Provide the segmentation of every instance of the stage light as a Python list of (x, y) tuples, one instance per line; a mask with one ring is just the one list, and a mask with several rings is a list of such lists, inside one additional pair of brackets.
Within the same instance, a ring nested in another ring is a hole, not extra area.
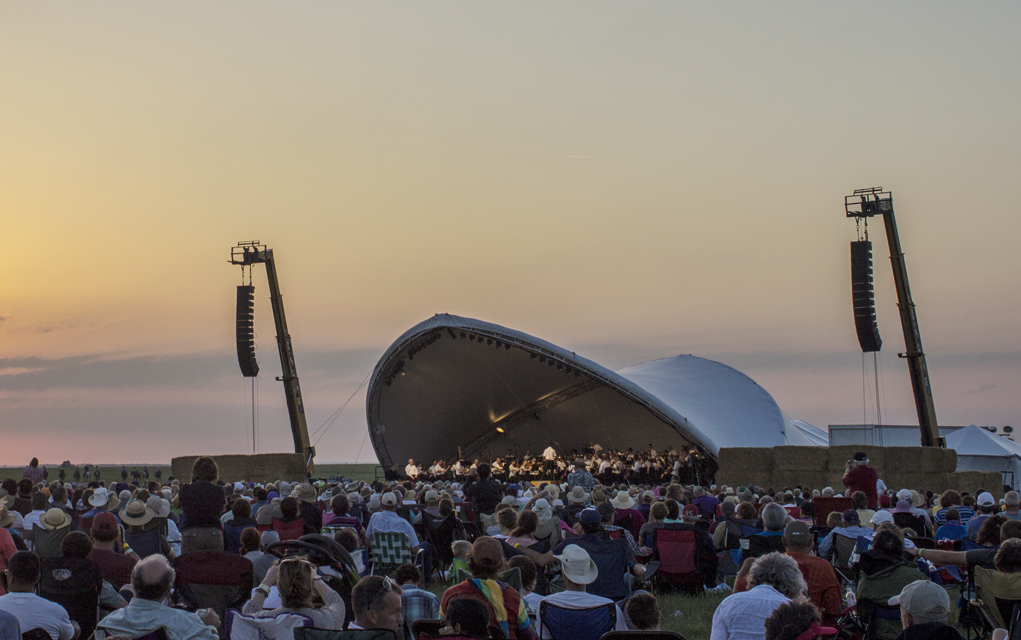
[(489, 347), (490, 346), (493, 344), (493, 340), (491, 339), (487, 339), (486, 343)]
[(464, 339), (465, 337), (466, 339), (466, 333), (462, 331), (461, 333), (460, 331), (460, 338)]
[(474, 342), (475, 338), (474, 334), (469, 334), (469, 340)]
[(540, 356), (539, 359), (540, 363), (544, 364), (546, 362), (546, 358), (544, 356)]
[(496, 431), (501, 434), (505, 433), (505, 430), (501, 427), (496, 427)]

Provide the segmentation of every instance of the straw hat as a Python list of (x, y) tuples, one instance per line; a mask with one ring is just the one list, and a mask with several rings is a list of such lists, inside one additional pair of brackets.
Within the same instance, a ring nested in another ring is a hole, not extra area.
[(635, 500), (629, 495), (627, 491), (618, 491), (614, 498), (610, 500), (610, 501), (614, 508), (623, 510), (630, 509), (635, 505)]
[(139, 500), (131, 500), (126, 507), (121, 513), (120, 517), (122, 522), (127, 525), (134, 526), (141, 526), (146, 524), (152, 520), (154, 516), (153, 510), (147, 507), (146, 504)]
[(557, 484), (553, 483), (549, 483), (543, 488), (549, 492), (551, 499), (555, 500), (560, 497), (560, 488)]
[(553, 557), (561, 563), (563, 575), (575, 584), (584, 585), (590, 584), (598, 578), (598, 568), (586, 550), (576, 544), (566, 545), (562, 555)]
[(582, 486), (574, 486), (567, 496), (569, 502), (576, 504), (587, 502), (590, 498), (590, 494), (586, 493)]
[(309, 503), (315, 503), (317, 498), (317, 493), (314, 487), (308, 483), (303, 483), (294, 489), (292, 496), (301, 501)]
[(6, 505), (7, 508), (13, 507), (16, 497), (11, 495), (4, 489), (0, 489), (0, 505)]
[(15, 519), (14, 515), (10, 513), (6, 505), (1, 503), (0, 504), (0, 528), (6, 528), (14, 523)]
[(69, 526), (72, 520), (71, 516), (59, 508), (55, 507), (48, 510), (45, 514), (40, 517), (40, 526), (45, 529), (50, 531), (60, 529)]

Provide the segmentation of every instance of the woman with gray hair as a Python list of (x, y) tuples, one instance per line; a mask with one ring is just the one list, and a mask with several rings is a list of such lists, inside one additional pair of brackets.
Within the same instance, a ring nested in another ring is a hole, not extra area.
[(777, 607), (788, 602), (804, 600), (807, 586), (795, 560), (783, 553), (769, 553), (757, 559), (752, 566), (748, 578), (749, 590), (731, 595), (724, 599), (714, 613), (710, 640), (765, 640), (765, 621)]

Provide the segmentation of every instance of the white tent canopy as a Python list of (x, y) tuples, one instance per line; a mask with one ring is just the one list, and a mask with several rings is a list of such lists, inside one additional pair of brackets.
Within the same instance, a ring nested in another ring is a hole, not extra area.
[(1015, 442), (974, 425), (970, 425), (946, 436), (947, 447), (955, 450), (958, 455), (957, 470), (982, 471), (996, 471), (1005, 473), (1004, 484), (1008, 484), (1017, 489), (1021, 480), (1021, 445)]

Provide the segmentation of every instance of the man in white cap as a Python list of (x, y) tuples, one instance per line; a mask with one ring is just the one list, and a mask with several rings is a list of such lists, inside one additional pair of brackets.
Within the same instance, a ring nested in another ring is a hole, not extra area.
[(996, 510), (996, 502), (993, 496), (988, 492), (982, 492), (977, 496), (976, 503), (976, 508), (977, 514), (968, 521), (966, 528), (966, 536), (973, 541), (976, 540), (980, 529), (982, 525)]
[[(586, 586), (598, 578), (598, 568), (586, 550), (574, 544), (565, 546), (562, 555), (553, 556), (561, 565), (565, 591), (546, 596), (543, 601), (560, 608), (573, 609), (587, 609), (613, 603), (612, 600), (586, 592)], [(543, 625), (541, 616), (537, 611), (536, 626), (540, 633), (539, 639), (552, 639), (551, 631)], [(616, 622), (613, 630), (623, 631), (627, 630), (622, 611), (616, 606)]]
[(401, 533), (407, 536), (411, 555), (417, 554), (420, 548), (425, 548), (425, 553), (423, 557), (423, 567), (425, 575), (425, 585), (431, 581), (432, 559), (431, 555), (432, 549), (426, 544), (421, 543), (411, 523), (396, 512), (400, 501), (394, 492), (386, 492), (380, 498), (381, 511), (372, 514), (364, 535), (371, 541), (376, 533)]
[(950, 608), (950, 599), (945, 589), (929, 580), (917, 580), (905, 586), (898, 595), (889, 600), (889, 605), (899, 605), (904, 631), (897, 636), (897, 640), (962, 640), (962, 637), (955, 627), (946, 624)]

